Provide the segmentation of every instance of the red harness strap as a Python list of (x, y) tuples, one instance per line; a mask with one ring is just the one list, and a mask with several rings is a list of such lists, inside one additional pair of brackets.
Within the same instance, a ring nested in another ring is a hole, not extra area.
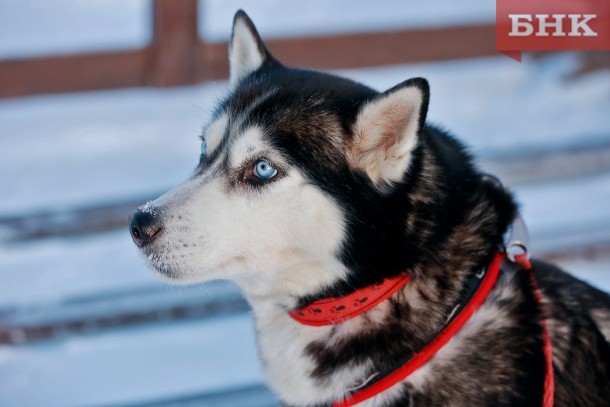
[[(418, 352), (413, 354), (411, 358), (401, 367), (370, 385), (338, 402), (333, 403), (331, 407), (350, 407), (375, 396), (390, 388), (403, 380), (430, 360), (466, 323), (475, 312), (483, 303), (494, 286), (497, 280), (502, 262), (505, 257), (504, 253), (497, 253), (484, 276), (477, 290), (462, 309), (440, 332), (434, 339)], [(377, 285), (363, 289), (345, 297), (319, 300), (305, 307), (289, 312), (292, 318), (306, 325), (317, 326), (336, 324), (368, 311), (403, 287), (409, 280), (408, 276), (402, 275), (392, 279), (388, 279)], [(542, 323), (543, 330), (544, 352), (546, 363), (546, 371), (544, 385), (543, 407), (552, 407), (554, 394), (554, 378), (552, 362), (552, 349), (550, 340), (544, 319)], [(525, 269), (529, 271), (537, 300), (542, 305), (542, 297), (526, 255), (516, 257), (515, 261)]]
[(434, 354), (448, 342), (463, 326), (484, 301), (496, 282), (503, 257), (499, 252), (494, 258), (479, 288), (470, 301), (456, 317), (427, 345), (418, 353), (415, 353), (412, 358), (401, 367), (378, 381), (369, 387), (355, 393), (341, 401), (334, 403), (332, 407), (349, 407), (366, 400), (388, 389), (403, 380), (430, 360)]
[[(543, 316), (541, 323), (543, 330), (543, 351), (545, 359), (545, 377), (544, 384), (543, 407), (553, 407), (554, 403), (554, 390), (555, 386), (554, 379), (554, 373), (552, 355), (552, 345), (546, 324), (546, 318)], [(540, 307), (542, 313), (543, 298), (539, 286), (532, 270), (532, 266), (526, 252), (515, 256), (515, 262), (520, 265), (523, 269), (528, 271), (534, 291), (534, 294)]]

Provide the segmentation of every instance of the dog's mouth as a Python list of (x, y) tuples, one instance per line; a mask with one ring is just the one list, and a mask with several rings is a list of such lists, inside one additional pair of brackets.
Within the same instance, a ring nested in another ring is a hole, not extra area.
[(242, 277), (247, 277), (251, 274), (248, 272), (250, 263), (244, 255), (237, 254), (227, 259), (217, 259), (217, 261), (207, 262), (196, 262), (190, 258), (188, 250), (183, 248), (182, 243), (180, 246), (170, 245), (162, 240), (139, 248), (140, 255), (146, 265), (163, 279), (170, 283), (177, 284), (196, 284), (206, 280), (219, 279), (232, 279)]
[(148, 267), (153, 270), (159, 274), (163, 277), (168, 279), (172, 281), (179, 281), (181, 273), (178, 272), (174, 267), (170, 266), (165, 258), (166, 256), (159, 253), (150, 246), (143, 247), (139, 247), (141, 255)]

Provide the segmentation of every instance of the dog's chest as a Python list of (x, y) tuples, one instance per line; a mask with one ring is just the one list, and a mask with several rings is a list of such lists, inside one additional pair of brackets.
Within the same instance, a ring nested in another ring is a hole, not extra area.
[[(327, 405), (330, 400), (340, 401), (349, 390), (355, 388), (369, 379), (371, 360), (356, 361), (344, 365), (336, 366), (330, 361), (325, 361), (312, 351), (312, 344), (332, 348), (336, 342), (345, 340), (362, 329), (362, 324), (371, 322), (369, 317), (366, 321), (357, 317), (338, 326), (311, 327), (302, 325), (290, 318), (286, 312), (277, 308), (253, 305), (255, 310), (258, 346), (268, 384), (280, 397), (285, 404), (292, 406), (315, 405)], [(362, 407), (384, 405), (403, 390), (399, 388), (385, 392), (372, 400), (362, 403)], [(380, 313), (383, 309), (375, 310)]]
[(365, 365), (337, 371), (324, 378), (315, 377), (314, 372), (318, 367), (318, 363), (313, 356), (306, 351), (310, 344), (326, 340), (331, 335), (332, 327), (309, 327), (303, 326), (291, 319), (285, 311), (265, 307), (264, 311), (255, 309), (259, 351), (268, 383), (284, 402), (294, 406), (315, 404), (323, 400), (338, 399), (342, 396), (341, 389), (348, 387), (364, 373)]
[[(357, 317), (336, 326), (310, 327), (302, 325), (290, 318), (286, 311), (276, 307), (253, 304), (256, 317), (259, 350), (268, 384), (288, 406), (327, 405), (329, 401), (337, 401), (375, 375), (375, 360), (359, 357), (348, 363), (337, 364), (316, 354), (314, 349), (319, 349), (323, 352), (328, 349), (345, 348), (345, 342), (366, 330), (372, 324), (384, 324), (385, 307), (389, 307), (388, 303), (382, 303), (364, 318)], [(465, 354), (477, 342), (477, 334), (486, 327), (503, 330), (512, 324), (505, 311), (497, 306), (497, 301), (511, 294), (502, 279), (494, 292), (450, 343), (439, 351), (431, 361), (415, 372), (400, 384), (359, 405), (366, 407), (390, 405), (398, 399), (408, 401), (410, 396), (422, 395), (433, 389), (444, 389), (448, 391), (444, 371), (461, 372), (454, 365), (458, 362), (459, 356)]]

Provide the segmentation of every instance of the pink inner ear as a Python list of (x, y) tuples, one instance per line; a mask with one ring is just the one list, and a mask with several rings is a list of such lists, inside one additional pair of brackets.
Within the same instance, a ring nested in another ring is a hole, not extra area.
[[(378, 148), (388, 150), (392, 150), (401, 140), (411, 119), (412, 112), (396, 106), (392, 106), (382, 112), (375, 120), (374, 126), (378, 128), (379, 133)], [(393, 153), (391, 157), (395, 157)]]
[(401, 140), (405, 135), (406, 130), (409, 123), (412, 119), (412, 109), (409, 109), (404, 106), (387, 106), (386, 108), (379, 111), (373, 117), (369, 118), (368, 123), (363, 123), (355, 137), (356, 142), (352, 146), (352, 153), (356, 155), (373, 152), (376, 150), (386, 150), (387, 153), (392, 153), (391, 150), (399, 144)]
[(401, 179), (409, 162), (410, 153), (417, 143), (417, 134), (419, 123), (418, 113), (422, 102), (421, 93), (418, 88), (408, 87), (387, 95), (383, 95), (378, 99), (363, 107), (356, 122), (352, 144), (349, 151), (349, 158), (353, 167), (365, 172), (375, 184), (380, 185)]

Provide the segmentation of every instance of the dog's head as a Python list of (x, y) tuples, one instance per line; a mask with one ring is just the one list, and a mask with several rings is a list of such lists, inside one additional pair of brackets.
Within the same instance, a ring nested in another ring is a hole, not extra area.
[(132, 216), (130, 227), (134, 240), (153, 268), (174, 282), (191, 283), (211, 279), (232, 279), (262, 293), (273, 291), (282, 295), (308, 295), (346, 280), (353, 273), (363, 273), (389, 266), (378, 264), (385, 254), (400, 251), (404, 241), (404, 208), (404, 197), (393, 192), (405, 182), (424, 123), (428, 104), (428, 84), (423, 78), (410, 79), (381, 94), (361, 84), (328, 74), (285, 67), (270, 54), (249, 18), (241, 10), (235, 17), (229, 51), (230, 69), (230, 93), (218, 106), (202, 136), (200, 162), (191, 178), (159, 198), (143, 206)]

